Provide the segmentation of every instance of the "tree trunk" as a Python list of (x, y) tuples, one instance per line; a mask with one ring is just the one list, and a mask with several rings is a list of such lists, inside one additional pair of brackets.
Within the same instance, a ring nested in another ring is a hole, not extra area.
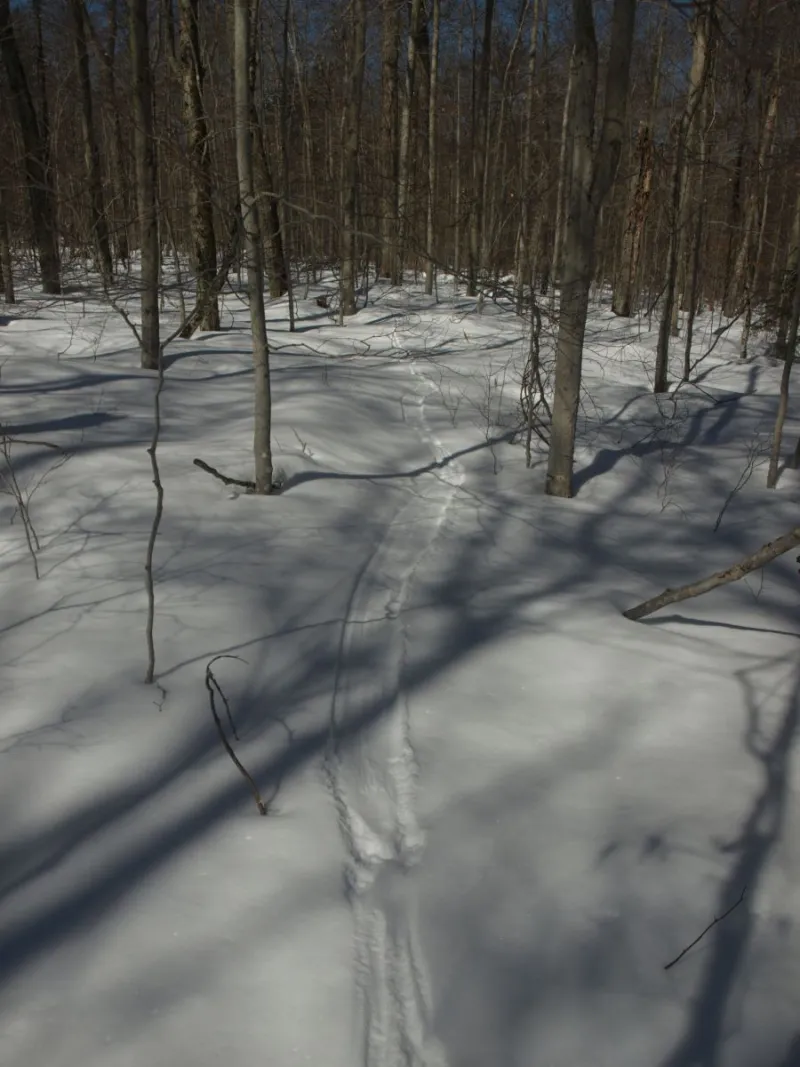
[(709, 4), (695, 18), (692, 24), (693, 48), (686, 104), (676, 131), (676, 152), (672, 183), (672, 197), (668, 262), (664, 299), (658, 337), (654, 383), (654, 394), (667, 392), (669, 371), (669, 342), (675, 323), (675, 314), (682, 298), (683, 278), (685, 278), (685, 254), (689, 215), (689, 186), (687, 168), (687, 153), (693, 144), (697, 118), (705, 93), (710, 60), (711, 30), (714, 14), (714, 0), (709, 0)]
[(757, 161), (757, 168), (747, 200), (742, 240), (735, 264), (732, 285), (735, 300), (739, 301), (743, 297), (745, 305), (745, 319), (741, 342), (741, 359), (747, 358), (749, 338), (752, 321), (752, 305), (760, 255), (760, 220), (768, 194), (768, 162), (771, 155), (775, 128), (777, 120), (780, 89), (779, 81), (780, 59), (780, 45), (778, 50), (764, 122), (759, 127)]
[(381, 142), (382, 166), (384, 173), (382, 184), (380, 231), (381, 239), (380, 274), (386, 277), (394, 277), (397, 265), (398, 185), (398, 156), (397, 133), (398, 105), (398, 20), (399, 6), (396, 0), (383, 0), (381, 59)]
[(564, 254), (564, 271), (556, 352), (555, 391), (546, 487), (548, 495), (571, 497), (575, 437), (581, 380), (582, 352), (594, 262), (596, 228), (600, 210), (614, 179), (622, 150), (636, 9), (636, 0), (615, 0), (612, 18), (611, 39), (602, 127), (597, 147), (593, 154), (594, 117), (598, 75), (598, 57), (592, 0), (573, 0), (575, 46), (573, 54), (574, 74), (574, 98), (570, 126), (571, 160)]
[(341, 314), (346, 316), (356, 313), (355, 287), (357, 247), (356, 235), (358, 184), (358, 163), (363, 85), (365, 65), (366, 27), (366, 0), (352, 0), (352, 11), (350, 64), (345, 115), (345, 133), (343, 159), (343, 200), (341, 266)]
[(515, 286), (515, 303), (517, 314), (522, 313), (526, 288), (533, 288), (533, 242), (531, 238), (531, 201), (533, 193), (533, 145), (540, 8), (540, 0), (534, 0), (528, 52), (525, 120), (520, 189), (522, 207), (517, 240), (517, 254)]
[(574, 51), (570, 61), (566, 92), (563, 106), (558, 166), (558, 182), (556, 194), (556, 213), (550, 274), (553, 285), (553, 299), (555, 299), (555, 287), (561, 284), (565, 216), (570, 185), (570, 170), (572, 159), (569, 149), (570, 145), (574, 88), (576, 71)]
[(10, 246), (9, 226), (5, 208), (3, 192), (0, 188), (0, 274), (2, 278), (0, 282), (2, 286), (5, 303), (10, 304), (15, 304), (15, 295), (13, 277), (13, 267)]
[[(269, 266), (268, 277), (270, 297), (275, 300), (288, 291), (287, 263), (284, 247), (278, 196), (270, 159), (270, 153), (262, 114), (256, 103), (256, 93), (259, 70), (258, 52), (253, 46), (249, 58), (249, 89), (251, 108), (252, 135), (256, 139), (263, 189), (259, 198), (265, 205), (264, 210), (259, 209), (259, 222), (266, 216), (266, 235), (269, 252)], [(259, 0), (250, 0), (250, 41), (257, 41), (259, 30)]]
[(674, 589), (667, 589), (657, 596), (622, 613), (625, 617), (635, 621), (650, 615), (664, 607), (701, 595), (723, 585), (739, 580), (755, 570), (762, 568), (776, 558), (791, 550), (800, 544), (800, 527), (796, 527), (786, 534), (766, 544), (754, 553), (728, 569), (716, 573), (708, 578)]
[[(791, 317), (788, 327), (788, 336), (784, 344), (784, 363), (781, 380), (778, 406), (773, 433), (773, 438), (766, 486), (773, 489), (777, 484), (784, 426), (788, 411), (790, 378), (795, 358), (800, 326), (800, 269), (795, 274)], [(797, 194), (796, 231), (800, 233), (800, 193)]]
[(478, 271), (487, 265), (481, 261), (483, 248), (487, 190), (486, 173), (488, 150), (488, 110), (491, 68), (492, 34), (495, 0), (485, 0), (484, 19), (480, 61), (475, 94), (475, 105), (473, 119), (475, 133), (473, 148), (473, 204), (470, 222), (468, 296), (478, 295)]
[(436, 128), (436, 118), (438, 103), (438, 74), (440, 19), (440, 0), (433, 0), (430, 76), (430, 86), (428, 100), (428, 183), (426, 239), (428, 254), (425, 289), (426, 295), (432, 295), (433, 291), (436, 266), (434, 217), (437, 175)]
[(34, 106), (28, 83), (19, 53), (10, 13), (9, 0), (0, 0), (0, 46), (14, 108), (25, 151), (25, 169), (29, 205), (43, 291), (47, 294), (59, 294), (61, 290), (60, 261), (56, 223), (55, 199), (48, 175), (48, 149), (42, 128)]
[(250, 9), (250, 0), (235, 0), (234, 15), (234, 76), (237, 172), (244, 237), (244, 246), (253, 348), (254, 386), (254, 431), (255, 493), (266, 494), (271, 493), (273, 476), (271, 446), (271, 399), (268, 344), (264, 306), (264, 271), (262, 238), (257, 200), (255, 195), (252, 120)]
[(644, 226), (653, 181), (653, 143), (649, 126), (643, 122), (639, 128), (636, 147), (638, 167), (631, 177), (628, 211), (621, 252), (621, 265), (618, 274), (612, 304), (613, 313), (622, 317), (629, 317), (632, 312), (634, 288), (638, 272)]
[(135, 152), (139, 240), (141, 263), (141, 364), (144, 369), (158, 370), (160, 361), (159, 303), (160, 251), (157, 198), (157, 181), (153, 127), (153, 83), (150, 62), (148, 12), (147, 0), (129, 0), (131, 58), (134, 84), (134, 109), (135, 119), (134, 144)]
[(183, 100), (184, 121), (186, 125), (189, 169), (189, 211), (195, 269), (197, 280), (197, 304), (203, 307), (200, 329), (215, 331), (220, 329), (219, 304), (211, 289), (217, 270), (217, 251), (213, 217), (211, 159), (209, 132), (204, 100), (205, 69), (200, 46), (199, 19), (199, 0), (179, 0), (179, 44)]
[(410, 228), (409, 205), (410, 195), (412, 127), (414, 120), (416, 100), (417, 66), (417, 48), (419, 37), (419, 23), (424, 11), (422, 0), (411, 0), (410, 9), (410, 22), (407, 49), (406, 84), (401, 110), (398, 161), (398, 188), (397, 192), (399, 241), (394, 279), (394, 284), (401, 284), (408, 248)]
[(98, 266), (105, 286), (110, 286), (113, 281), (113, 262), (111, 252), (104, 194), (99, 143), (95, 126), (93, 97), (86, 34), (87, 15), (83, 0), (69, 0), (73, 23), (75, 54), (81, 101), (82, 134), (84, 145), (84, 158), (89, 198), (92, 241)]
[(796, 290), (800, 273), (800, 190), (797, 195), (794, 220), (786, 257), (786, 262), (780, 282), (780, 291), (778, 297), (778, 319), (775, 352), (777, 358), (786, 359), (789, 353), (787, 340), (792, 320), (793, 302), (792, 295)]

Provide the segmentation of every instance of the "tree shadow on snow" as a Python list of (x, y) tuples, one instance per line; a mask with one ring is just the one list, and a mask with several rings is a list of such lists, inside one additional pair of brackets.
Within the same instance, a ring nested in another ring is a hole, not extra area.
[(713, 914), (721, 917), (745, 893), (743, 902), (709, 932), (702, 974), (689, 1015), (686, 1030), (678, 1045), (663, 1063), (663, 1067), (719, 1067), (725, 1040), (724, 1026), (732, 995), (738, 983), (742, 981), (748, 952), (758, 922), (753, 909), (759, 886), (772, 852), (781, 839), (790, 792), (790, 762), (800, 722), (800, 671), (795, 671), (795, 678), (780, 722), (771, 737), (748, 671), (739, 671), (739, 678), (745, 695), (748, 714), (744, 739), (745, 750), (762, 768), (763, 784), (742, 824), (737, 838), (720, 846), (722, 853), (736, 857), (719, 891)]

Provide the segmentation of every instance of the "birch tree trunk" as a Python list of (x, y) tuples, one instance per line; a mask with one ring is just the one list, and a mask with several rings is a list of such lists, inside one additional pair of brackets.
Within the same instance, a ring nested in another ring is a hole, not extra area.
[(84, 147), (84, 158), (89, 199), (92, 240), (99, 270), (105, 287), (111, 286), (113, 279), (113, 267), (103, 187), (100, 151), (95, 125), (93, 99), (86, 35), (87, 15), (83, 0), (69, 0), (73, 24), (75, 55), (81, 101), (82, 132)]
[(44, 131), (36, 111), (18, 49), (10, 12), (9, 0), (0, 0), (0, 46), (15, 114), (23, 141), (27, 193), (43, 291), (47, 294), (59, 294), (61, 290), (60, 260), (57, 234), (55, 197), (49, 180), (48, 147)]
[(184, 120), (186, 126), (189, 163), (189, 211), (194, 263), (197, 280), (197, 305), (202, 308), (199, 329), (215, 331), (220, 329), (219, 304), (212, 288), (217, 270), (217, 249), (213, 217), (211, 159), (209, 132), (204, 99), (205, 70), (200, 45), (199, 18), (199, 0), (179, 0), (179, 48)]
[(574, 26), (574, 100), (570, 125), (571, 177), (567, 200), (569, 208), (565, 228), (564, 264), (555, 368), (555, 389), (546, 486), (548, 495), (571, 497), (575, 438), (581, 381), (583, 344), (595, 253), (595, 237), (600, 210), (614, 180), (622, 148), (624, 134), (636, 8), (636, 0), (614, 0), (602, 128), (596, 149), (593, 153), (594, 118), (598, 76), (598, 54), (592, 0), (573, 0)]
[(341, 314), (346, 316), (356, 313), (355, 287), (357, 248), (356, 236), (358, 185), (358, 162), (366, 41), (366, 0), (352, 0), (350, 68), (345, 113), (345, 133), (343, 159), (343, 198), (341, 268)]
[(271, 398), (268, 343), (264, 307), (264, 269), (262, 236), (255, 190), (253, 153), (251, 65), (250, 0), (235, 0), (234, 15), (234, 72), (236, 156), (240, 206), (244, 236), (244, 248), (253, 350), (254, 384), (254, 429), (255, 493), (266, 494), (271, 493), (273, 477), (271, 446)]
[(141, 263), (141, 364), (144, 369), (158, 370), (160, 361), (159, 303), (160, 251), (157, 199), (157, 178), (153, 129), (154, 121), (153, 84), (150, 59), (148, 15), (148, 0), (129, 0), (131, 62), (133, 71), (135, 128), (134, 134), (139, 240)]

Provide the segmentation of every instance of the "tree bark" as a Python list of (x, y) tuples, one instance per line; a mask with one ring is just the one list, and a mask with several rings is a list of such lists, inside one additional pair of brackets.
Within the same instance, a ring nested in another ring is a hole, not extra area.
[(5, 207), (3, 190), (0, 188), (0, 273), (2, 277), (1, 281), (5, 302), (9, 304), (15, 304), (15, 295), (13, 277), (13, 267), (11, 255), (9, 229)]
[(135, 126), (134, 136), (139, 238), (141, 265), (141, 364), (144, 369), (157, 370), (160, 362), (159, 302), (160, 252), (158, 221), (156, 161), (153, 132), (154, 118), (153, 85), (149, 45), (148, 0), (129, 0), (131, 58), (134, 83), (134, 100)]
[(365, 65), (366, 29), (366, 0), (352, 0), (350, 67), (345, 112), (345, 133), (343, 157), (343, 195), (341, 269), (341, 314), (347, 316), (356, 313), (355, 283), (357, 247), (356, 235), (358, 184), (358, 164), (363, 86)]
[(430, 296), (433, 292), (436, 265), (435, 248), (435, 205), (437, 178), (436, 121), (438, 102), (438, 75), (440, 20), (440, 0), (433, 0), (430, 76), (430, 84), (428, 100), (428, 184), (426, 238), (428, 257), (426, 272), (425, 293)]
[(709, 68), (712, 24), (715, 0), (710, 0), (695, 18), (692, 24), (693, 48), (686, 104), (676, 131), (676, 153), (672, 184), (671, 226), (664, 302), (659, 328), (654, 383), (654, 394), (667, 392), (669, 369), (669, 341), (676, 323), (677, 309), (683, 297), (683, 280), (686, 275), (686, 251), (690, 203), (687, 164), (687, 154), (693, 145), (697, 118), (705, 93)]
[(272, 489), (271, 418), (271, 395), (269, 365), (269, 352), (264, 309), (264, 271), (262, 238), (254, 179), (252, 116), (250, 0), (235, 0), (234, 15), (234, 79), (236, 134), (236, 156), (240, 204), (244, 235), (244, 245), (248, 296), (253, 345), (254, 387), (254, 433), (255, 493), (268, 495)]
[(61, 290), (60, 260), (57, 234), (55, 196), (49, 180), (48, 149), (44, 133), (35, 108), (19, 52), (11, 18), (9, 0), (0, 0), (0, 46), (14, 108), (24, 147), (27, 193), (43, 291), (47, 294), (59, 294)]
[(425, 11), (421, 0), (411, 0), (409, 11), (410, 21), (407, 48), (407, 57), (405, 91), (401, 107), (398, 158), (398, 170), (397, 207), (399, 239), (397, 250), (397, 262), (393, 280), (395, 284), (401, 284), (407, 255), (411, 223), (409, 212), (411, 177), (411, 161), (412, 127), (415, 115), (416, 102), (417, 69), (419, 30), (419, 23)]
[(636, 0), (615, 0), (612, 18), (611, 41), (602, 126), (597, 148), (593, 153), (594, 117), (598, 75), (598, 54), (592, 0), (573, 0), (575, 45), (573, 59), (575, 73), (571, 128), (571, 178), (568, 196), (569, 210), (565, 230), (564, 269), (556, 353), (555, 392), (548, 462), (546, 491), (550, 496), (571, 497), (575, 438), (581, 379), (583, 345), (594, 262), (596, 229), (599, 213), (617, 171), (624, 133), (636, 7)]
[(486, 169), (488, 150), (488, 116), (494, 8), (494, 0), (485, 0), (483, 32), (482, 36), (480, 62), (475, 94), (475, 106), (473, 118), (475, 132), (473, 151), (473, 203), (470, 221), (468, 282), (468, 295), (475, 296), (478, 291), (478, 272), (487, 265), (481, 262), (483, 244), (487, 194)]
[(381, 148), (383, 173), (382, 186), (380, 231), (381, 237), (380, 272), (382, 276), (394, 278), (397, 266), (398, 186), (398, 155), (397, 132), (398, 110), (398, 19), (399, 5), (397, 0), (383, 0), (382, 38), (381, 49)]
[(211, 158), (209, 132), (204, 99), (205, 70), (200, 45), (199, 20), (199, 0), (179, 0), (179, 49), (183, 99), (184, 121), (186, 125), (189, 169), (189, 211), (197, 286), (197, 304), (203, 307), (200, 329), (215, 331), (220, 329), (219, 302), (211, 289), (217, 270), (217, 250), (213, 216)]
[(103, 186), (100, 150), (94, 116), (94, 107), (86, 33), (87, 17), (84, 0), (69, 0), (73, 24), (75, 54), (81, 101), (82, 132), (84, 147), (84, 159), (89, 197), (92, 243), (104, 286), (109, 287), (113, 281), (113, 266)]
[(623, 612), (624, 617), (636, 621), (648, 616), (665, 607), (703, 594), (723, 585), (739, 580), (755, 570), (762, 568), (773, 560), (800, 545), (800, 526), (795, 528), (773, 541), (766, 544), (754, 553), (736, 564), (705, 579), (674, 589), (667, 589), (657, 596)]
[[(773, 438), (766, 486), (773, 489), (777, 484), (784, 426), (788, 411), (790, 379), (795, 357), (800, 327), (800, 269), (795, 274), (791, 317), (788, 328), (788, 336), (784, 342), (784, 364), (782, 373), (778, 405), (773, 433)], [(795, 229), (800, 234), (800, 194), (798, 192)]]
[(617, 278), (612, 305), (612, 312), (621, 317), (629, 317), (632, 313), (633, 293), (638, 271), (644, 225), (652, 187), (653, 171), (653, 144), (650, 129), (647, 123), (641, 123), (638, 132), (636, 150), (637, 168), (631, 177), (628, 211), (621, 252), (621, 266)]

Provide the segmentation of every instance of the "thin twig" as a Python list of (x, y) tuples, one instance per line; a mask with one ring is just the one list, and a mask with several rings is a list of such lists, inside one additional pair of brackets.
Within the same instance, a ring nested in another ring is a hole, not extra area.
[(717, 924), (722, 921), (736, 909), (744, 900), (747, 886), (744, 886), (738, 900), (721, 915), (714, 918), (712, 922), (702, 931), (700, 935), (685, 948), (672, 960), (664, 966), (664, 970), (669, 970), (676, 964)]
[(216, 708), (215, 693), (223, 694), (211, 668), (218, 658), (237, 658), (235, 657), (216, 657), (206, 666), (205, 683), (209, 695), (210, 709), (222, 744), (230, 758), (247, 782), (253, 795), (259, 813), (263, 816), (268, 815), (268, 807), (263, 801), (255, 781), (236, 755), (226, 736), (222, 723)]

